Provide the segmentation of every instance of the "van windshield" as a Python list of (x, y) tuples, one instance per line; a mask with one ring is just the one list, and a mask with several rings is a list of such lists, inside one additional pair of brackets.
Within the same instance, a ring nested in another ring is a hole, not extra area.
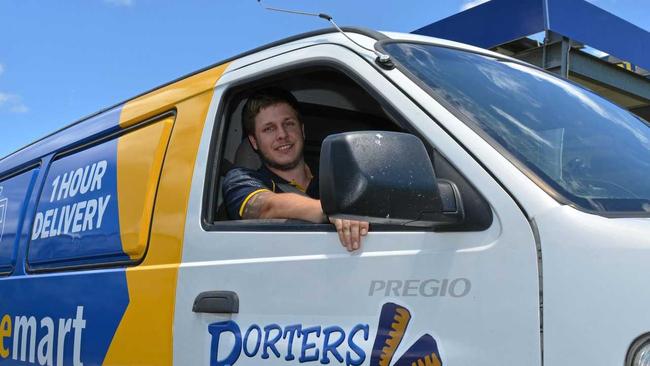
[(594, 93), (537, 69), (506, 60), (438, 46), (416, 43), (387, 43), (382, 46), (409, 75), (422, 83), (430, 94), (494, 145), (527, 174), (543, 180), (545, 187), (586, 210), (604, 212), (650, 212), (650, 127), (646, 122)]

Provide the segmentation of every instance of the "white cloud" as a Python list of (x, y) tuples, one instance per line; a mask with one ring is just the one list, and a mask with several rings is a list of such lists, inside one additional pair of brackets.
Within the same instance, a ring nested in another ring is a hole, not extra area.
[(14, 113), (21, 114), (29, 112), (29, 108), (25, 105), (21, 103), (11, 106), (9, 110)]
[(102, 0), (106, 3), (116, 6), (130, 7), (134, 5), (135, 5), (135, 0)]
[(561, 79), (535, 69), (515, 63), (503, 63), (512, 68), (526, 73), (537, 79), (545, 80), (559, 87), (569, 95), (575, 98), (583, 104), (585, 108), (589, 108), (603, 117), (608, 119), (611, 117), (601, 104), (597, 103), (593, 97), (587, 94), (584, 90), (562, 80)]
[[(19, 113), (17, 114), (28, 113), (29, 109), (22, 101), (22, 99), (19, 95), (3, 92), (0, 91), (0, 111), (6, 109), (12, 113)], [(5, 69), (3, 64), (0, 64), (0, 75), (4, 73)]]
[(460, 7), (460, 11), (464, 11), (489, 1), (490, 0), (469, 0), (471, 1), (467, 1)]
[(13, 94), (0, 92), (0, 110), (6, 108), (9, 112), (18, 114), (27, 113), (30, 109), (22, 102), (22, 98), (20, 96)]

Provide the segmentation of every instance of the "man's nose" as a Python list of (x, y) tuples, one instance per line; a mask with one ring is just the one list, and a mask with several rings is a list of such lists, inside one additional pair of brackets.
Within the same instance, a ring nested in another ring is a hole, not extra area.
[(279, 129), (278, 127), (278, 139), (282, 139), (287, 138), (289, 134), (287, 128), (283, 126), (282, 125)]

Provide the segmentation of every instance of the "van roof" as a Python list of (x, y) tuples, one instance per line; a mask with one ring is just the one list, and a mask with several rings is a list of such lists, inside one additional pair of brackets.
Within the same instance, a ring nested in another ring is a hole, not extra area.
[[(215, 68), (229, 62), (276, 46), (319, 35), (338, 32), (336, 29), (329, 27), (288, 37), (250, 50), (213, 64), (158, 86), (119, 103), (100, 110), (90, 115), (86, 116), (27, 145), (4, 157), (0, 158), (0, 176), (4, 176), (39, 163), (39, 159), (51, 153), (66, 150), (73, 146), (78, 146), (92, 141), (101, 136), (109, 135), (120, 132), (119, 117), (122, 107), (128, 102), (147, 95), (155, 91)], [(379, 40), (389, 38), (382, 33), (368, 29), (356, 27), (343, 27), (343, 31), (361, 34)]]

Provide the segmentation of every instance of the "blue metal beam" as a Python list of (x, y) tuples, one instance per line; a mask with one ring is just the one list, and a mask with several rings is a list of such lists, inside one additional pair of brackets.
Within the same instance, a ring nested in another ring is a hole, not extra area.
[(448, 39), (481, 47), (488, 48), (515, 40), (545, 30), (544, 0), (492, 0), (416, 30), (412, 33)]
[(549, 29), (555, 32), (615, 56), (621, 59), (650, 70), (650, 33), (645, 30), (583, 0), (548, 0), (548, 5), (550, 22)]
[(646, 69), (650, 70), (650, 33), (584, 0), (493, 0), (413, 31), (414, 33), (449, 39), (482, 47), (489, 48), (539, 32), (549, 30), (610, 54)]

